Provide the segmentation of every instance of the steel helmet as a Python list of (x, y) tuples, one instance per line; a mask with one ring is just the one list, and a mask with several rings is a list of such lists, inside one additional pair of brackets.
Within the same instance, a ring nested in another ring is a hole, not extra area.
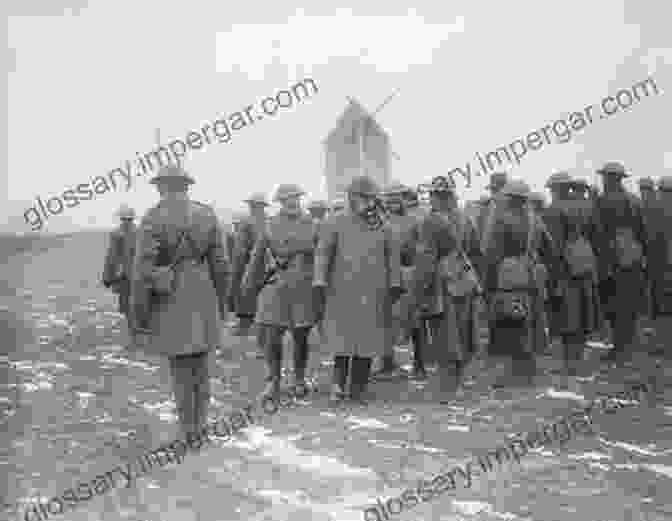
[(502, 189), (501, 194), (505, 196), (521, 197), (525, 198), (529, 198), (531, 192), (528, 184), (523, 181), (518, 179), (514, 179), (509, 181)]
[(546, 202), (546, 199), (543, 193), (539, 192), (530, 192), (529, 197), (530, 200), (536, 202), (543, 204), (547, 203)]
[(658, 184), (658, 186), (659, 190), (664, 191), (672, 191), (672, 176), (663, 176), (659, 179)]
[(151, 184), (156, 184), (162, 181), (174, 179), (180, 179), (187, 184), (192, 184), (196, 181), (180, 166), (170, 164), (162, 167), (159, 171), (149, 182)]
[(509, 175), (505, 172), (496, 172), (490, 175), (490, 182), (487, 188), (492, 189), (499, 189), (503, 188), (509, 180)]
[(368, 196), (376, 196), (380, 194), (380, 189), (376, 182), (370, 176), (358, 176), (353, 178), (347, 190), (348, 194), (356, 194)]
[(572, 178), (568, 172), (564, 171), (560, 171), (552, 174), (547, 181), (545, 186), (548, 188), (551, 188), (558, 185), (564, 185), (571, 184)]
[(268, 206), (270, 205), (267, 201), (266, 194), (259, 192), (252, 193), (248, 198), (243, 201), (250, 204)]
[(621, 178), (629, 177), (625, 169), (624, 165), (618, 162), (606, 162), (602, 167), (597, 170), (597, 174), (598, 173), (605, 176), (615, 176)]
[(315, 209), (324, 209), (324, 210), (328, 209), (328, 205), (326, 201), (322, 200), (312, 200), (309, 204), (307, 208), (310, 210)]
[(119, 209), (117, 213), (117, 216), (121, 219), (131, 219), (129, 220), (135, 219), (136, 215), (134, 210), (130, 206), (126, 204), (122, 204)]
[(304, 195), (305, 193), (298, 185), (294, 184), (282, 184), (277, 187), (274, 197), (274, 201), (281, 201), (291, 197), (295, 197)]

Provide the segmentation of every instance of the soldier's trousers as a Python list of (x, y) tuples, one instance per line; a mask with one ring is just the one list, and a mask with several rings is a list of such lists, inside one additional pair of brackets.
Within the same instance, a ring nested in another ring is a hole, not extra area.
[[(273, 325), (262, 325), (265, 332), (263, 336), (263, 340), (265, 344), (265, 351), (267, 370), (267, 380), (279, 383), (281, 379), (282, 362), (283, 354), (283, 336), (287, 329), (286, 327)], [(297, 328), (291, 329), (294, 342), (294, 366), (295, 376), (297, 381), (304, 381), (309, 352), (308, 336), (312, 326)]]
[(181, 426), (182, 434), (186, 436), (190, 432), (198, 432), (207, 422), (207, 410), (210, 399), (210, 387), (208, 371), (208, 352), (197, 353), (197, 354), (170, 356), (170, 367), (179, 421)]
[[(349, 392), (352, 399), (359, 399), (367, 387), (369, 379), (372, 362), (371, 357), (365, 357), (355, 356), (351, 357), (340, 355), (334, 358), (334, 382), (347, 393)], [(350, 381), (351, 387), (348, 389), (348, 377), (351, 369), (352, 371)]]

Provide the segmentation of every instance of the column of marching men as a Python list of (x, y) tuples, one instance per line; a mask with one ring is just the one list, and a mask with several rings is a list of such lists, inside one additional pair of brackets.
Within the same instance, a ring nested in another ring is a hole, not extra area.
[[(118, 214), (122, 224), (111, 234), (102, 283), (119, 295), (119, 309), (128, 319), (130, 344), (169, 359), (180, 425), (185, 433), (199, 428), (206, 418), (210, 392), (206, 356), (221, 344), (220, 323), (233, 313), (238, 319), (232, 335), (254, 335), (267, 372), (263, 396), (273, 396), (282, 389), (283, 337), (288, 331), (293, 336), (293, 391), (299, 396), (307, 393), (306, 370), (311, 350), (310, 331), (333, 357), (332, 401), (364, 401), (370, 379), (394, 378), (403, 372), (395, 358), (394, 345), (412, 344), (412, 379), (427, 379), (427, 366), (435, 366), (440, 403), (453, 399), (468, 363), (476, 359), (506, 363), (508, 383), (530, 385), (537, 371), (537, 358), (552, 345), (557, 346), (568, 377), (581, 375), (587, 340), (593, 337), (614, 343), (606, 359), (619, 363), (639, 348), (641, 328), (664, 339), (672, 328), (672, 177), (640, 179), (641, 198), (625, 190), (623, 180), (630, 175), (621, 163), (608, 162), (596, 172), (602, 177), (602, 191), (566, 171), (553, 173), (546, 183), (552, 201), (502, 171), (490, 177), (489, 196), (461, 204), (453, 180), (441, 175), (414, 189), (395, 182), (383, 191), (369, 176), (355, 177), (342, 200), (311, 202), (304, 210), (304, 191), (296, 184), (281, 184), (273, 195), (281, 210), (269, 218), (266, 194), (254, 193), (246, 201), (250, 212), (236, 215), (231, 229), (224, 228), (211, 207), (189, 199), (188, 190), (194, 180), (179, 164), (166, 166), (151, 180), (161, 197), (135, 227), (133, 210), (124, 205)], [(481, 339), (481, 330), (488, 330), (487, 354)]]

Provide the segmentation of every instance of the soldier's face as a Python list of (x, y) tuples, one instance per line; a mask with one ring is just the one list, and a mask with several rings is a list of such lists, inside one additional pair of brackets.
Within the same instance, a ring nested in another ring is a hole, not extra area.
[(349, 195), (352, 211), (358, 214), (362, 214), (372, 209), (375, 203), (375, 196), (362, 194), (357, 194), (353, 193)]
[(311, 217), (315, 219), (323, 219), (326, 213), (326, 209), (322, 208), (311, 208), (310, 211)]
[(440, 192), (436, 191), (430, 193), (430, 202), (432, 209), (437, 210), (454, 208), (457, 203), (455, 195), (451, 192)]
[(280, 203), (283, 209), (291, 211), (296, 211), (300, 209), (300, 196), (292, 196), (283, 199)]
[(386, 201), (386, 205), (390, 212), (397, 214), (401, 213), (403, 210), (403, 203), (402, 199), (398, 198), (390, 198)]

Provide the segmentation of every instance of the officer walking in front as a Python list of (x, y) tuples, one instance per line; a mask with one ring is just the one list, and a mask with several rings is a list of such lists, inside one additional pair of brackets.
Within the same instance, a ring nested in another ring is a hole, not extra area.
[[(307, 393), (305, 378), (308, 359), (308, 335), (316, 320), (315, 307), (313, 303), (312, 282), (314, 267), (315, 239), (315, 229), (312, 219), (301, 207), (301, 198), (305, 193), (298, 185), (284, 184), (278, 187), (274, 200), (282, 205), (280, 211), (271, 218), (266, 231), (259, 235), (243, 279), (241, 291), (245, 292), (256, 291), (260, 286), (256, 322), (265, 329), (264, 339), (267, 368), (267, 383), (263, 396), (276, 396), (280, 390), (284, 333), (290, 329), (294, 342), (294, 394), (301, 397)], [(270, 270), (266, 270), (266, 260), (270, 256)]]
[(218, 219), (212, 207), (190, 200), (188, 194), (189, 186), (195, 182), (179, 165), (170, 165), (162, 168), (150, 182), (155, 185), (161, 197), (160, 202), (148, 210), (142, 220), (139, 230), (132, 282), (131, 297), (132, 324), (137, 333), (148, 335), (144, 348), (148, 353), (165, 356), (169, 359), (177, 410), (182, 433), (186, 436), (202, 428), (206, 422), (210, 394), (208, 372), (208, 354), (220, 345), (220, 321), (226, 318), (229, 264)]

